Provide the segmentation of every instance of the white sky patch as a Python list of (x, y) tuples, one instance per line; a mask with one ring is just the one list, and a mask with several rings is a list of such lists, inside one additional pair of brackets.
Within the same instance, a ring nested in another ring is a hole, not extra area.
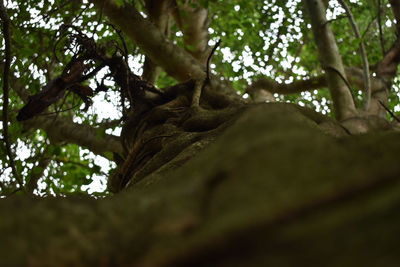
[(30, 152), (31, 154), (29, 147), (28, 147), (20, 141), (18, 139), (16, 150), (15, 148), (16, 159), (19, 160), (24, 161), (30, 157)]
[(246, 66), (246, 67), (254, 65), (254, 60), (252, 56), (252, 52), (251, 52), (249, 47), (247, 46), (245, 46), (245, 49), (242, 54), (242, 58), (244, 66)]
[(230, 63), (235, 57), (230, 48), (228, 47), (224, 47), (220, 49), (221, 52), (223, 56), (223, 61), (228, 62)]
[[(92, 181), (93, 182), (88, 185), (84, 186), (82, 186), (82, 190), (87, 190), (88, 193), (91, 194), (95, 192), (103, 192), (106, 190), (107, 186), (107, 177), (100, 175), (93, 175), (92, 177)], [(116, 164), (100, 156), (97, 156), (88, 150), (84, 149), (81, 149), (80, 152), (81, 158), (85, 154), (89, 154), (88, 158), (94, 158), (94, 160), (95, 164), (101, 167), (101, 171), (105, 173), (108, 173), (111, 169), (116, 167)]]

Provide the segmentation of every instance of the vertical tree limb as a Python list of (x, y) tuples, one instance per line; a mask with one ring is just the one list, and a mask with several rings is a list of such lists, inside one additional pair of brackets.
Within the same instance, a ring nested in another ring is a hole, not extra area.
[(338, 0), (338, 1), (344, 9), (347, 15), (356, 38), (359, 40), (359, 51), (362, 62), (364, 75), (365, 98), (365, 107), (364, 105), (365, 110), (368, 110), (370, 105), (371, 95), (371, 82), (369, 72), (369, 64), (367, 54), (364, 43), (363, 41), (354, 17), (349, 6), (348, 6), (344, 0)]
[(15, 164), (14, 157), (11, 147), (8, 130), (8, 116), (9, 94), (9, 76), (11, 61), (10, 26), (10, 21), (5, 7), (3, 1), (0, 1), (0, 15), (2, 22), (2, 29), (4, 38), (5, 48), (5, 63), (3, 67), (3, 121), (3, 137), (7, 155), (12, 172), (14, 177), (22, 189), (23, 185), (22, 180), (16, 168)]
[[(149, 18), (158, 29), (166, 36), (168, 36), (170, 9), (172, 4), (172, 0), (145, 0), (145, 7), (147, 11)], [(149, 58), (151, 57), (146, 56), (145, 61), (143, 67), (143, 71), (142, 78), (152, 84), (156, 82), (159, 75), (162, 69)]]
[(208, 11), (206, 8), (202, 7), (199, 1), (192, 1), (190, 2), (182, 3), (174, 9), (174, 17), (178, 27), (182, 31), (183, 35), (183, 40), (185, 44), (186, 50), (202, 64), (206, 64), (207, 57), (211, 49), (208, 45), (209, 37), (208, 29), (209, 25)]
[(346, 77), (344, 68), (334, 35), (330, 29), (325, 16), (325, 8), (322, 0), (304, 0), (305, 5), (311, 20), (311, 24), (319, 54), (319, 59), (326, 74), (328, 86), (333, 101), (335, 114), (338, 120), (343, 120), (347, 118), (350, 118), (356, 115), (356, 108), (350, 91), (342, 77)]

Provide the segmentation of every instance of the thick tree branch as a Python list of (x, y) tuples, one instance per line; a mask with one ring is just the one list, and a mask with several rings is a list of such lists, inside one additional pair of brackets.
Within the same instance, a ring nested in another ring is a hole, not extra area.
[[(309, 91), (317, 90), (327, 88), (327, 81), (325, 75), (318, 75), (320, 76), (313, 77), (303, 80), (298, 80), (288, 84), (284, 83), (279, 83), (267, 77), (263, 77), (253, 82), (246, 90), (251, 96), (259, 90), (265, 90), (271, 93), (276, 93), (284, 95), (293, 94)], [(362, 70), (358, 68), (352, 67), (346, 67), (345, 72), (350, 84), (355, 87), (359, 89), (364, 90), (364, 75)], [(371, 77), (371, 88), (372, 92), (378, 91), (382, 89), (385, 85), (380, 78), (375, 77)]]
[[(170, 27), (169, 23), (170, 11), (172, 4), (172, 0), (145, 0), (145, 7), (149, 18), (158, 29), (163, 32), (166, 37), (169, 33), (169, 27)], [(159, 66), (152, 61), (148, 56), (146, 56), (143, 68), (143, 73), (142, 78), (150, 83), (154, 84), (156, 81), (161, 70)]]
[(211, 49), (208, 45), (209, 36), (208, 29), (209, 23), (208, 14), (208, 10), (204, 8), (196, 1), (190, 3), (187, 2), (178, 6), (174, 11), (174, 16), (176, 21), (179, 28), (183, 33), (183, 37), (185, 45), (186, 50), (197, 59), (204, 65), (207, 59), (208, 54)]
[[(386, 53), (381, 61), (377, 64), (376, 71), (378, 77), (382, 79), (386, 84), (390, 85), (397, 72), (398, 65), (400, 64), (400, 34), (392, 46)], [(398, 28), (400, 24), (400, 3), (394, 0), (390, 0), (390, 3), (397, 22)]]
[(304, 0), (310, 18), (315, 40), (318, 48), (319, 58), (323, 68), (326, 72), (327, 82), (331, 95), (333, 101), (335, 114), (338, 120), (343, 120), (352, 117), (356, 115), (356, 108), (350, 91), (343, 78), (345, 75), (343, 64), (336, 42), (335, 38), (327, 22), (325, 14), (325, 8), (323, 2), (320, 0)]
[(140, 14), (133, 5), (127, 4), (120, 6), (116, 5), (114, 1), (110, 0), (90, 0), (97, 6), (103, 10), (104, 14), (108, 16), (110, 20), (124, 31), (144, 52), (156, 64), (160, 66), (171, 76), (180, 81), (184, 81), (192, 78), (197, 79), (205, 78), (204, 66), (200, 65), (197, 60), (188, 53), (165, 38), (164, 34), (152, 23)]
[(400, 38), (397, 38), (394, 44), (387, 52), (382, 60), (377, 64), (376, 69), (376, 75), (381, 81), (384, 85), (380, 91), (372, 92), (372, 99), (370, 108), (369, 113), (379, 114), (381, 116), (386, 116), (386, 112), (381, 103), (387, 104), (388, 98), (388, 94), (392, 84), (393, 80), (397, 73), (398, 66), (400, 62)]
[[(122, 154), (122, 147), (119, 141), (119, 137), (111, 135), (103, 134), (105, 129), (112, 127), (115, 127), (119, 120), (113, 121), (108, 124), (99, 124), (98, 129), (91, 126), (74, 123), (66, 118), (57, 116), (56, 120), (53, 116), (40, 116), (25, 122), (24, 123), (26, 127), (36, 129), (42, 129), (48, 134), (50, 138), (56, 139), (57, 141), (71, 143), (81, 145), (94, 153), (112, 159), (106, 155), (106, 152), (113, 152)], [(16, 77), (12, 76), (13, 89), (22, 100), (26, 102), (28, 98), (28, 95), (24, 87)]]
[(9, 138), (8, 125), (8, 116), (9, 94), (9, 76), (11, 61), (11, 53), (10, 30), (10, 21), (5, 7), (3, 1), (0, 1), (0, 15), (2, 22), (2, 29), (4, 38), (5, 48), (5, 62), (3, 68), (3, 108), (2, 112), (3, 132), (3, 138), (10, 166), (14, 177), (20, 186), (23, 189), (23, 182), (16, 168), (14, 158), (14, 154), (12, 150)]
[(306, 91), (311, 91), (317, 89), (323, 88), (327, 86), (325, 75), (322, 75), (305, 80), (301, 80), (295, 81), (289, 84), (279, 83), (271, 79), (267, 78), (261, 78), (257, 80), (247, 88), (247, 92), (251, 92), (260, 89), (264, 89), (272, 93), (277, 93), (285, 95), (288, 94), (293, 94), (300, 93)]
[(398, 38), (393, 45), (388, 51), (382, 60), (377, 64), (377, 68), (376, 71), (377, 75), (385, 81), (385, 82), (390, 83), (395, 76), (397, 72), (397, 67), (400, 62), (400, 38)]
[(120, 154), (122, 154), (123, 149), (118, 137), (111, 135), (105, 134), (103, 128), (94, 128), (88, 125), (86, 125), (75, 123), (64, 118), (58, 118), (53, 116), (49, 117), (37, 117), (25, 122), (25, 125), (30, 128), (43, 129), (48, 135), (50, 139), (56, 142), (64, 142), (76, 144), (86, 148), (93, 152), (95, 154), (110, 158), (107, 152), (114, 152)]

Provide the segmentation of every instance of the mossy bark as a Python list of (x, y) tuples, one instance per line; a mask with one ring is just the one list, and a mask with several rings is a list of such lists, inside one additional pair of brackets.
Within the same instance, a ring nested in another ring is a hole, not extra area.
[(400, 248), (397, 240), (400, 233), (398, 209), (400, 205), (400, 166), (397, 161), (400, 148), (400, 134), (390, 131), (354, 136), (338, 133), (341, 128), (330, 121), (330, 129), (335, 127), (337, 138), (325, 133), (323, 124), (318, 116), (311, 116), (294, 105), (282, 104), (262, 104), (243, 109), (235, 121), (206, 146), (188, 146), (187, 151), (193, 149), (197, 154), (178, 168), (161, 169), (146, 176), (126, 190), (107, 199), (97, 200), (86, 198), (49, 198), (33, 200), (17, 196), (0, 200), (0, 266), (263, 266), (397, 266), (400, 259)]

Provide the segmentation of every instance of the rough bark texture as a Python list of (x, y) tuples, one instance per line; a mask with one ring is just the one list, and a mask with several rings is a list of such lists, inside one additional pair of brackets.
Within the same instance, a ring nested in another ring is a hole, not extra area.
[(350, 90), (348, 87), (343, 63), (338, 49), (334, 35), (331, 30), (325, 16), (325, 6), (321, 0), (305, 0), (304, 2), (311, 20), (311, 24), (315, 39), (318, 48), (319, 58), (323, 68), (326, 73), (327, 82), (334, 105), (334, 111), (338, 120), (342, 120), (354, 117), (357, 114)]
[[(124, 192), (106, 199), (98, 200), (77, 197), (60, 199), (51, 198), (34, 200), (16, 196), (0, 201), (0, 265), (5, 266), (386, 266), (397, 266), (400, 259), (399, 237), (400, 171), (397, 156), (400, 149), (400, 134), (389, 131), (372, 133), (360, 136), (350, 136), (335, 122), (310, 110), (293, 105), (273, 103), (252, 106), (242, 110), (233, 124), (180, 168), (149, 174)], [(334, 137), (329, 132), (341, 137)]]

